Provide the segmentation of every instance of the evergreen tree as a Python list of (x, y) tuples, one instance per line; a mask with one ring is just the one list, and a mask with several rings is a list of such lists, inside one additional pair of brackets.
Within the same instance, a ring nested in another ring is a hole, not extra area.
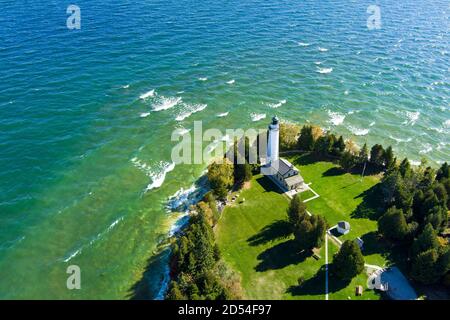
[(169, 289), (167, 294), (166, 297), (167, 300), (187, 300), (187, 299), (182, 293), (176, 281), (171, 281), (169, 285)]
[(288, 220), (291, 225), (293, 228), (297, 225), (301, 223), (300, 222), (304, 220), (305, 216), (307, 215), (306, 210), (306, 205), (301, 199), (299, 194), (295, 194), (289, 205), (288, 209), (287, 210)]
[(431, 284), (436, 283), (440, 276), (437, 264), (439, 257), (436, 249), (430, 249), (419, 254), (413, 262), (411, 270), (411, 276), (416, 280), (424, 284)]
[(435, 250), (439, 247), (439, 243), (437, 237), (437, 235), (434, 229), (431, 224), (427, 224), (422, 232), (414, 241), (411, 248), (411, 256), (413, 259), (423, 252), (431, 249), (435, 249)]
[(312, 126), (306, 125), (301, 128), (300, 135), (298, 139), (298, 146), (300, 150), (309, 151), (313, 151), (314, 141)]
[(403, 211), (394, 207), (390, 207), (387, 211), (378, 221), (378, 228), (381, 233), (387, 238), (392, 240), (401, 241), (405, 240), (408, 234), (408, 227)]
[(331, 268), (331, 272), (337, 277), (342, 280), (348, 281), (352, 279), (359, 274), (364, 270), (364, 258), (358, 245), (355, 241), (346, 240), (342, 245), (338, 253), (335, 254)]
[(378, 169), (383, 167), (384, 163), (384, 150), (382, 146), (378, 144), (375, 144), (372, 148), (370, 154), (370, 163), (374, 165)]
[(357, 160), (354, 155), (349, 152), (350, 151), (345, 151), (342, 155), (342, 156), (339, 162), (342, 169), (348, 172), (350, 172), (353, 167), (357, 164)]
[(342, 135), (334, 142), (333, 146), (333, 150), (332, 154), (335, 156), (341, 157), (343, 154), (345, 150), (346, 146)]
[(385, 151), (383, 157), (384, 159), (384, 163), (386, 170), (390, 170), (395, 166), (396, 160), (394, 157), (393, 151), (391, 146), (389, 146)]
[(369, 153), (368, 148), (366, 142), (361, 149), (358, 156), (358, 164), (363, 165), (367, 162), (369, 161)]
[(399, 167), (399, 170), (403, 178), (410, 176), (412, 170), (408, 159), (406, 157), (401, 163)]
[(450, 177), (450, 167), (446, 161), (445, 163), (443, 163), (439, 170), (437, 172), (436, 176), (436, 180), (440, 181), (444, 179), (449, 179)]
[(207, 176), (214, 194), (220, 199), (224, 199), (226, 197), (228, 190), (232, 187), (234, 180), (234, 171), (233, 164), (228, 161), (227, 159), (223, 159), (223, 163), (213, 162), (208, 167), (208, 171)]

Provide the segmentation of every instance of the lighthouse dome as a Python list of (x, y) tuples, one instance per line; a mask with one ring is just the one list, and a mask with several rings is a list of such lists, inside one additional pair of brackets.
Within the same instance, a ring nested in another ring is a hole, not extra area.
[(274, 116), (272, 119), (272, 124), (278, 124), (279, 122), (279, 120), (277, 116)]

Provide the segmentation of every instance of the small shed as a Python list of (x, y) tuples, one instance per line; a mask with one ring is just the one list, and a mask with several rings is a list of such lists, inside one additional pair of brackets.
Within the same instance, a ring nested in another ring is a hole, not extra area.
[(364, 242), (360, 237), (359, 237), (355, 239), (356, 243), (357, 243), (361, 250), (363, 250)]
[(337, 223), (337, 230), (340, 234), (344, 235), (348, 233), (349, 233), (350, 229), (350, 224), (346, 221), (341, 221)]
[(355, 291), (355, 295), (358, 296), (362, 296), (363, 292), (363, 287), (361, 285), (357, 285), (359, 286), (356, 286)]

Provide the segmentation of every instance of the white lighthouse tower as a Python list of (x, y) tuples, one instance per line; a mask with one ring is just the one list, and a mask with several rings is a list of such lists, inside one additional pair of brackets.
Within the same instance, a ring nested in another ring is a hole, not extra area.
[(269, 165), (274, 164), (279, 157), (279, 121), (278, 117), (274, 116), (272, 119), (272, 121), (269, 125), (268, 145), (267, 152), (267, 161)]

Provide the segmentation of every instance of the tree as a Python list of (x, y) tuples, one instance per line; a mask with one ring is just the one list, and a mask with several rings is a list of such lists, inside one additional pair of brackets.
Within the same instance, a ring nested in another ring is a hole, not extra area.
[(306, 125), (301, 128), (300, 135), (298, 139), (298, 145), (299, 149), (306, 151), (312, 151), (314, 146), (314, 142), (313, 131), (312, 126), (308, 125)]
[(346, 146), (342, 134), (335, 142), (333, 146), (333, 150), (332, 154), (336, 156), (341, 157), (343, 154), (345, 150)]
[(370, 163), (372, 164), (379, 169), (379, 168), (383, 167), (384, 163), (384, 153), (385, 153), (383, 148), (382, 145), (376, 144), (371, 148), (370, 157)]
[(342, 245), (338, 253), (335, 254), (331, 268), (332, 273), (337, 277), (342, 280), (348, 281), (352, 279), (357, 275), (361, 273), (364, 269), (364, 258), (358, 245), (355, 241), (346, 240)]
[(225, 198), (229, 189), (232, 187), (234, 180), (234, 173), (233, 164), (224, 158), (222, 163), (215, 162), (211, 163), (208, 167), (208, 171), (207, 176), (212, 189), (215, 195), (221, 199)]
[(440, 181), (444, 179), (449, 179), (450, 177), (450, 167), (446, 161), (445, 163), (443, 163), (439, 170), (437, 172), (436, 176), (436, 180)]
[(368, 148), (366, 142), (361, 149), (358, 156), (358, 164), (361, 165), (365, 165), (363, 164), (369, 161), (369, 153)]
[(166, 299), (169, 300), (185, 300), (187, 299), (183, 294), (180, 289), (176, 281), (171, 281), (169, 287), (168, 294), (167, 292)]
[(439, 257), (437, 250), (431, 249), (424, 252), (420, 253), (417, 257), (413, 262), (411, 270), (411, 276), (416, 280), (424, 284), (432, 284), (436, 282), (440, 277), (437, 266), (437, 262)]
[(302, 250), (307, 250), (311, 249), (315, 247), (321, 247), (323, 243), (327, 226), (327, 222), (322, 216), (318, 215), (308, 216), (310, 215), (305, 215), (304, 219), (298, 224), (294, 228), (294, 233), (295, 239), (301, 251)]
[(327, 134), (326, 135), (319, 137), (315, 144), (314, 145), (314, 152), (319, 155), (322, 156), (328, 156), (330, 153), (334, 143), (333, 135)]
[(297, 146), (298, 139), (300, 132), (300, 128), (299, 126), (295, 124), (285, 123), (281, 123), (280, 126), (279, 136), (280, 144), (280, 150), (291, 150), (296, 148)]
[(384, 160), (385, 169), (390, 170), (394, 167), (396, 163), (396, 159), (394, 157), (393, 151), (391, 146), (389, 146), (385, 151), (383, 156)]
[(408, 159), (406, 157), (401, 163), (399, 167), (399, 170), (403, 178), (408, 177), (410, 176), (412, 172), (410, 164)]
[(287, 210), (288, 220), (291, 225), (293, 228), (297, 225), (299, 225), (301, 221), (303, 221), (306, 215), (307, 215), (306, 210), (306, 205), (301, 199), (299, 195), (300, 194), (296, 194), (291, 201)]
[(248, 162), (244, 160), (243, 163), (238, 163), (234, 165), (234, 179), (235, 183), (240, 184), (242, 184), (247, 181), (250, 181), (252, 177), (252, 169)]
[(411, 248), (411, 256), (413, 259), (417, 257), (420, 253), (427, 251), (431, 249), (436, 249), (439, 247), (439, 243), (437, 237), (437, 235), (434, 229), (431, 224), (427, 224), (422, 232), (414, 241)]
[(405, 239), (408, 234), (408, 226), (404, 214), (402, 210), (395, 207), (390, 207), (387, 211), (378, 221), (378, 228), (381, 233), (387, 238), (392, 240), (401, 241), (405, 240)]
[(355, 156), (348, 151), (345, 151), (342, 155), (342, 156), (339, 162), (342, 169), (348, 172), (355, 166), (357, 162)]

